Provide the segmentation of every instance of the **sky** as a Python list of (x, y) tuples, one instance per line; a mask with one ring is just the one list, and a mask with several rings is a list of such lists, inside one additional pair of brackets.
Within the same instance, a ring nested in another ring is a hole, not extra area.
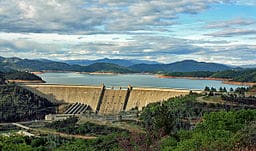
[(36, 59), (41, 58), (55, 60), (90, 59), (111, 58), (151, 60), (166, 63), (190, 59), (206, 62), (213, 62), (234, 65), (239, 65), (256, 64), (256, 0), (0, 0), (0, 56), (7, 57), (16, 57), (32, 59)]

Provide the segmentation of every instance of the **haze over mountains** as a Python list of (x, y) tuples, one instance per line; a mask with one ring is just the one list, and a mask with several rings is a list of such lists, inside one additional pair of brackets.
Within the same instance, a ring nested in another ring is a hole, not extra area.
[(243, 65), (239, 67), (246, 68), (256, 68), (256, 64), (252, 64), (250, 65)]
[(153, 61), (143, 60), (129, 59), (131, 60), (123, 59), (116, 59), (102, 58), (104, 59), (90, 60), (64, 60), (63, 62), (70, 64), (85, 65), (83, 66), (88, 65), (96, 63), (108, 63), (117, 64), (117, 65), (126, 67), (137, 64), (160, 64), (159, 62)]
[(0, 71), (16, 70), (25, 71), (43, 71), (47, 70), (58, 71), (64, 71), (87, 72), (111, 72), (122, 73), (145, 72), (150, 72), (154, 73), (159, 72), (181, 72), (204, 71), (220, 71), (233, 69), (232, 67), (225, 65), (221, 64), (213, 63), (198, 62), (193, 60), (186, 60), (172, 63), (168, 64), (161, 64), (156, 62), (141, 60), (133, 60), (111, 59), (106, 59), (108, 58), (98, 60), (84, 61), (78, 60), (77, 63), (81, 64), (90, 64), (88, 65), (81, 65), (75, 64), (75, 61), (65, 61), (70, 63), (70, 64), (62, 62), (53, 61), (44, 59), (39, 59), (35, 60), (16, 58), (18, 57), (8, 58), (0, 57)]

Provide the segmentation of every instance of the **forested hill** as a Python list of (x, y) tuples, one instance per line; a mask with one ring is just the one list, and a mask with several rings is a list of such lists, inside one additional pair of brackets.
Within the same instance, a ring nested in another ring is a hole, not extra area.
[(104, 59), (88, 60), (84, 59), (78, 60), (64, 60), (63, 62), (70, 64), (82, 65), (85, 66), (90, 65), (96, 63), (105, 63), (118, 64), (116, 65), (127, 67), (132, 65), (145, 63), (146, 64), (159, 64), (158, 62), (154, 61), (143, 60), (129, 59), (130, 60), (126, 59), (116, 59), (102, 58)]
[(6, 83), (6, 80), (38, 80), (42, 81), (42, 79), (36, 75), (35, 75), (31, 73), (18, 71), (12, 71), (10, 72), (0, 72), (0, 122), (10, 122), (23, 121), (35, 119), (43, 119), (45, 115), (51, 113), (55, 113), (55, 107), (56, 105), (50, 102), (46, 99), (36, 95), (28, 90), (25, 89), (12, 83)]
[(217, 72), (212, 75), (212, 77), (219, 78), (229, 78), (234, 80), (232, 81), (245, 82), (256, 82), (256, 68), (252, 69), (248, 69), (238, 70), (232, 70)]
[(99, 62), (85, 66), (76, 65), (42, 59), (38, 60), (33, 60), (17, 58), (6, 58), (0, 57), (0, 70), (9, 70), (32, 71), (43, 71), (47, 70), (56, 71), (64, 71), (87, 72), (114, 72), (119, 73), (142, 72), (150, 72), (154, 73), (159, 72), (180, 72), (203, 71), (220, 71), (233, 69), (231, 67), (221, 64), (211, 63), (199, 62), (192, 60), (186, 60), (169, 64), (138, 64), (127, 67), (111, 63)]
[(2, 65), (2, 63), (0, 63), (0, 72), (9, 72), (14, 70), (6, 66)]
[(120, 73), (132, 73), (133, 71), (125, 67), (120, 66), (115, 64), (107, 63), (96, 63), (86, 66), (86, 71), (89, 72), (110, 72), (117, 73), (115, 72)]
[(256, 82), (256, 68), (252, 69), (248, 69), (234, 70), (230, 70), (215, 72), (202, 71), (190, 72), (174, 72), (166, 74), (166, 75), (170, 76), (181, 77), (192, 77), (215, 78), (219, 78), (232, 79), (233, 81), (242, 82)]
[(0, 72), (0, 84), (3, 84), (5, 80), (38, 80), (42, 81), (41, 77), (38, 76), (31, 73), (19, 71), (12, 71), (10, 72)]
[(86, 66), (72, 65), (65, 63), (42, 59), (38, 60), (33, 60), (17, 58), (8, 58), (0, 57), (0, 72), (14, 73), (7, 76), (6, 79), (33, 80), (41, 80), (34, 75), (30, 75), (26, 72), (15, 73), (15, 70), (22, 71), (64, 71), (87, 72), (101, 72), (124, 73), (141, 73), (145, 72), (166, 74), (170, 76), (187, 77), (202, 77), (221, 78), (225, 78), (232, 79), (239, 82), (256, 82), (256, 68), (252, 69), (245, 69), (237, 68), (235, 69), (231, 67), (226, 65), (213, 63), (199, 62), (192, 60), (186, 60), (169, 64), (138, 64), (127, 67), (121, 66), (115, 64), (109, 63), (96, 63)]
[(33, 60), (17, 58), (16, 57), (14, 58), (4, 58), (0, 59), (0, 64), (1, 68), (6, 69), (6, 68), (9, 69), (23, 71), (33, 71), (52, 70), (57, 70), (64, 71), (62, 70), (71, 71), (81, 71), (83, 67), (76, 65), (71, 65), (64, 63), (57, 62), (48, 60), (49, 61), (43, 60)]
[(1, 57), (0, 60), (0, 71), (18, 70), (21, 71), (48, 71), (66, 71), (85, 72), (108, 72), (123, 73), (127, 73), (131, 72), (131, 70), (125, 67), (109, 63), (96, 63), (88, 66), (72, 65), (65, 63), (48, 60), (33, 60), (17, 58), (5, 58)]
[(160, 72), (158, 71), (165, 72), (184, 72), (201, 71), (215, 71), (213, 72), (227, 70), (233, 69), (231, 67), (221, 64), (213, 63), (199, 62), (192, 60), (186, 60), (182, 61), (168, 64), (139, 64), (131, 66), (129, 68), (137, 72)]
[(21, 87), (14, 85), (1, 85), (0, 88), (0, 122), (10, 122), (23, 121), (35, 119), (43, 119), (46, 114), (55, 113), (55, 105), (46, 99), (36, 95), (29, 91)]

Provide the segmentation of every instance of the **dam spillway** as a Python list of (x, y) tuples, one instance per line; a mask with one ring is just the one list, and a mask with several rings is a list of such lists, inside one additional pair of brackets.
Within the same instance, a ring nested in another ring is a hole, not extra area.
[[(159, 102), (166, 100), (173, 97), (185, 95), (189, 94), (191, 90), (175, 89), (149, 88), (140, 88), (128, 86), (127, 88), (107, 88), (103, 85), (99, 86), (88, 86), (66, 85), (42, 84), (27, 84), (22, 86), (38, 95), (47, 99), (50, 101), (60, 103), (70, 103), (72, 104), (78, 102), (84, 104), (86, 104), (90, 106), (94, 112), (101, 114), (116, 114), (122, 111), (127, 111), (131, 109), (136, 107), (140, 110), (148, 104), (150, 103)], [(198, 93), (199, 91), (193, 91)]]

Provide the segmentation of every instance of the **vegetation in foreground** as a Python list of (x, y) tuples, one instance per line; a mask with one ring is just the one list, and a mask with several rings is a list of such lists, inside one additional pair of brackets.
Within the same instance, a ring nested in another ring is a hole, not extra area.
[(145, 150), (166, 150), (183, 151), (192, 150), (196, 151), (201, 150), (237, 150), (254, 149), (256, 146), (255, 142), (256, 128), (256, 110), (240, 110), (238, 111), (222, 111), (209, 113), (203, 116), (203, 121), (196, 125), (194, 129), (190, 130), (182, 128), (178, 128), (175, 132), (171, 132), (167, 134), (160, 130), (166, 126), (164, 126), (157, 130), (153, 130), (149, 131), (145, 134), (125, 133), (127, 132), (120, 133), (116, 133), (98, 137), (98, 138), (90, 140), (60, 138), (62, 137), (47, 135), (49, 136), (42, 136), (39, 138), (33, 138), (17, 136), (6, 137), (1, 135), (0, 140), (0, 146), (1, 150), (74, 150)]
[(14, 135), (15, 136), (8, 137), (4, 136), (0, 136), (0, 150), (7, 151), (35, 151), (33, 150), (42, 151), (50, 151), (54, 150), (61, 151), (86, 151), (107, 150), (113, 150), (117, 151), (121, 149), (118, 146), (118, 144), (115, 139), (116, 135), (112, 135), (104, 136), (91, 140), (75, 139), (70, 139), (64, 138), (54, 135), (41, 136), (40, 138), (25, 137)]
[(96, 136), (107, 135), (114, 133), (117, 133), (128, 132), (127, 130), (113, 127), (111, 127), (104, 125), (100, 125), (89, 122), (88, 122), (81, 124), (77, 124), (79, 118), (73, 117), (63, 121), (57, 121), (46, 125), (47, 128), (49, 128), (57, 130), (59, 132), (67, 133), (68, 134), (72, 134)]

